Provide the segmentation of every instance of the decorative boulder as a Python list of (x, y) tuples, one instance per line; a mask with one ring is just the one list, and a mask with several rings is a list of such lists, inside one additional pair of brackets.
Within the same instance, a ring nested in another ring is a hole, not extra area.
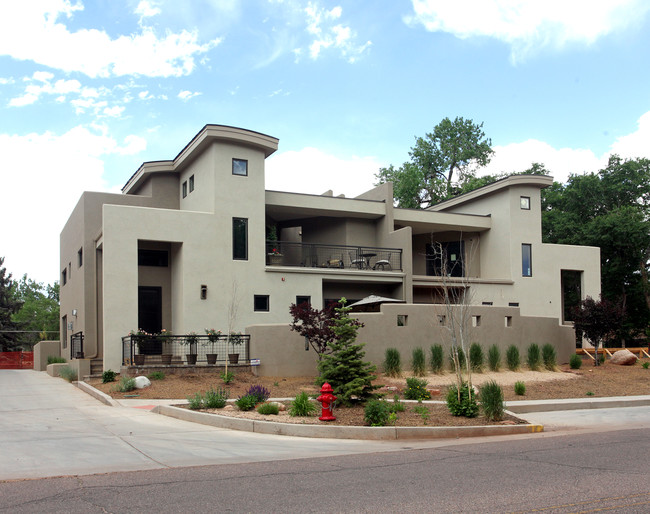
[(615, 352), (610, 360), (611, 365), (612, 364), (628, 366), (633, 365), (637, 362), (637, 357), (633, 353), (626, 349), (624, 349)]
[(151, 385), (150, 381), (147, 377), (143, 376), (139, 376), (134, 379), (135, 381), (135, 387), (138, 389), (142, 389)]

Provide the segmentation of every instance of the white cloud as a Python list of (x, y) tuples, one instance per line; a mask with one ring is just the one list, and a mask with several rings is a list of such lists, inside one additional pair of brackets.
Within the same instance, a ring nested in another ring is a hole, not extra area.
[(151, 17), (158, 15), (161, 12), (159, 8), (158, 9), (157, 4), (158, 3), (146, 0), (141, 0), (137, 6), (134, 12), (142, 17), (140, 18)]
[(105, 116), (112, 117), (117, 117), (121, 116), (121, 115), (125, 109), (125, 107), (121, 106), (114, 106), (112, 107), (107, 107), (102, 111)]
[(371, 157), (359, 157), (341, 158), (324, 152), (316, 148), (307, 147), (299, 151), (291, 151), (274, 154), (266, 162), (266, 189), (314, 194), (320, 194), (328, 190), (333, 189), (335, 195), (344, 194), (349, 197), (353, 197), (373, 188), (376, 181), (375, 176), (379, 168), (386, 165)]
[(637, 123), (638, 127), (636, 131), (630, 134), (619, 137), (611, 146), (611, 153), (615, 153), (623, 157), (631, 158), (638, 157), (650, 158), (650, 110), (640, 117)]
[(198, 96), (202, 94), (201, 92), (191, 92), (187, 90), (183, 90), (179, 92), (178, 97), (180, 99), (183, 101), (187, 101), (192, 98)]
[(0, 151), (5, 167), (12, 172), (3, 174), (3, 200), (0, 204), (0, 219), (16, 221), (3, 226), (3, 247), (0, 254), (6, 257), (5, 265), (17, 278), (25, 272), (38, 281), (51, 283), (59, 278), (59, 233), (76, 203), (84, 190), (107, 191), (107, 185), (102, 178), (104, 167), (103, 157), (112, 154), (132, 154), (144, 150), (145, 141), (137, 136), (128, 136), (121, 144), (108, 134), (105, 127), (98, 128), (78, 126), (59, 136), (50, 132), (21, 135), (0, 134)]
[(404, 17), (407, 24), (421, 24), (430, 32), (448, 32), (461, 39), (476, 36), (488, 36), (511, 45), (511, 60), (515, 62), (544, 47), (559, 49), (570, 43), (590, 44), (602, 37), (614, 32), (624, 30), (638, 23), (650, 9), (650, 3), (645, 0), (619, 0), (615, 2), (608, 0), (547, 0), (543, 1), (517, 0), (460, 0), (453, 2), (434, 0), (412, 0), (414, 14)]
[[(323, 50), (336, 49), (348, 62), (353, 63), (373, 44), (369, 41), (363, 44), (356, 44), (356, 33), (350, 27), (335, 23), (342, 15), (342, 9), (339, 5), (329, 10), (322, 8), (315, 2), (310, 2), (304, 9), (307, 24), (306, 31), (313, 39), (309, 46), (309, 56), (315, 60), (320, 56)], [(298, 60), (302, 54), (301, 49), (297, 48), (292, 51)]]
[(11, 77), (8, 78), (0, 77), (0, 85), (7, 85), (12, 84), (15, 82), (13, 78)]
[(19, 107), (35, 103), (44, 94), (54, 95), (58, 96), (57, 101), (61, 101), (59, 96), (64, 96), (71, 93), (78, 93), (81, 89), (81, 83), (76, 80), (66, 80), (60, 79), (53, 83), (51, 82), (54, 77), (53, 73), (38, 71), (33, 74), (32, 77), (25, 77), (23, 81), (28, 83), (22, 96), (11, 99), (8, 105), (14, 107)]
[[(37, 0), (32, 2), (13, 2), (0, 19), (0, 55), (7, 55), (19, 60), (28, 60), (68, 72), (81, 72), (92, 78), (126, 75), (141, 75), (155, 77), (183, 76), (191, 73), (195, 67), (195, 58), (207, 52), (222, 41), (216, 38), (206, 43), (200, 43), (197, 31), (166, 32), (164, 36), (158, 36), (151, 27), (141, 27), (140, 32), (136, 34), (123, 35), (113, 38), (104, 31), (93, 29), (82, 29), (71, 32), (64, 22), (84, 7), (80, 1), (74, 4), (67, 0)], [(141, 3), (143, 13), (150, 13), (155, 10), (152, 3)]]

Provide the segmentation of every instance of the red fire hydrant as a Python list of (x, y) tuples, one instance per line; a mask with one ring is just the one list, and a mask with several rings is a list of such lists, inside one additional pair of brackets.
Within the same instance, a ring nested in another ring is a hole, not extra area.
[(337, 397), (332, 394), (333, 390), (330, 384), (326, 382), (322, 385), (321, 394), (316, 400), (322, 403), (322, 413), (320, 418), (319, 416), (319, 420), (324, 421), (332, 421), (336, 419), (333, 415), (334, 402), (336, 401)]

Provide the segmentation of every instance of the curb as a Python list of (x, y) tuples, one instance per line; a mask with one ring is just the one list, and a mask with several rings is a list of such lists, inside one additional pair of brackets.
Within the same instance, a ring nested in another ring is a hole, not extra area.
[(226, 429), (247, 431), (264, 434), (303, 437), (346, 439), (377, 440), (437, 439), (537, 433), (543, 431), (543, 426), (536, 424), (447, 427), (371, 427), (301, 424), (290, 424), (230, 417), (213, 414), (192, 411), (176, 407), (160, 405), (154, 408), (151, 412), (183, 420)]
[(81, 381), (77, 381), (75, 384), (78, 388), (96, 399), (101, 402), (109, 406), (115, 407), (120, 406), (113, 398), (91, 386), (85, 382)]
[(650, 396), (632, 396), (626, 397), (621, 397), (594, 398), (574, 399), (539, 400), (535, 401), (515, 401), (507, 402), (507, 409), (511, 412), (517, 414), (524, 414), (534, 412), (541, 412), (611, 408), (650, 406)]

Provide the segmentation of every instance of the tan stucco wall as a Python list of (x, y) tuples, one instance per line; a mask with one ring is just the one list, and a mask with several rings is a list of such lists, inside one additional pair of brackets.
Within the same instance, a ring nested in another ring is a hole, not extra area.
[(45, 371), (48, 365), (47, 361), (49, 356), (60, 356), (60, 341), (41, 341), (34, 346), (33, 351), (33, 369), (37, 371)]

